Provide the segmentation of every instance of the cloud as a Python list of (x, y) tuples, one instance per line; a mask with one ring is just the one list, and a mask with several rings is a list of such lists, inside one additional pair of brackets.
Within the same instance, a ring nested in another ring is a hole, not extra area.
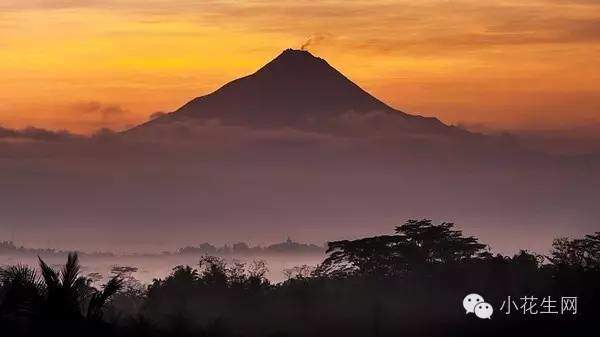
[[(228, 2), (206, 2), (203, 19), (222, 24), (235, 16), (239, 26), (245, 26), (249, 29), (303, 35), (307, 31), (323, 31), (330, 35), (329, 44), (390, 53), (438, 54), (458, 51), (484, 49), (496, 46), (561, 43), (600, 42), (599, 26), (600, 16), (578, 5), (588, 2), (524, 1), (474, 1), (464, 0), (455, 2), (439, 1), (416, 2), (402, 1), (393, 3), (385, 2), (330, 2), (324, 3), (302, 2), (292, 2), (280, 7), (269, 6), (269, 2), (255, 2), (245, 5)], [(314, 40), (308, 39), (309, 45)]]
[[(486, 240), (499, 249), (515, 244), (513, 230), (522, 233), (523, 218), (538, 242), (549, 243), (552, 237), (588, 230), (597, 224), (596, 187), (597, 166), (577, 166), (577, 160), (536, 162), (516, 155), (490, 154), (486, 157), (470, 157), (459, 148), (448, 151), (412, 142), (383, 145), (360, 136), (335, 135), (288, 128), (263, 129), (228, 126), (213, 121), (209, 123), (178, 123), (171, 132), (166, 128), (146, 137), (131, 137), (104, 130), (91, 137), (83, 137), (67, 142), (55, 142), (49, 131), (0, 129), (2, 137), (38, 137), (36, 142), (0, 142), (0, 220), (21, 230), (19, 240), (40, 241), (60, 239), (100, 248), (115, 243), (115, 232), (122, 240), (153, 241), (159, 238), (178, 245), (200, 236), (211, 241), (241, 237), (258, 240), (291, 234), (309, 242), (382, 230), (412, 215), (424, 215), (459, 221), (495, 240)], [(374, 125), (390, 123), (384, 115), (361, 116), (350, 114), (343, 118), (345, 127), (360, 128), (365, 122)]]
[(5, 10), (9, 11), (20, 10), (55, 10), (75, 8), (95, 7), (108, 6), (115, 3), (115, 1), (109, 0), (4, 0), (0, 6), (0, 11)]
[(149, 116), (149, 120), (151, 120), (162, 117), (168, 114), (168, 113), (160, 111), (156, 111), (158, 112), (151, 113)]
[(94, 101), (90, 101), (86, 102), (81, 102), (73, 105), (72, 108), (73, 111), (78, 112), (85, 114), (99, 114), (104, 117), (108, 117), (116, 115), (121, 115), (127, 113), (127, 110), (116, 104), (105, 104), (100, 102)]
[(65, 130), (55, 131), (33, 127), (29, 127), (22, 129), (15, 129), (5, 128), (0, 126), (0, 141), (28, 140), (37, 141), (56, 142), (77, 140), (78, 139), (82, 139), (82, 137), (71, 133)]
[(496, 126), (483, 123), (470, 123), (466, 122), (458, 123), (464, 128), (474, 132), (478, 132), (489, 135), (497, 135), (513, 139), (516, 142), (527, 148), (546, 153), (565, 155), (576, 155), (600, 153), (600, 123), (591, 121), (589, 123), (576, 125), (566, 125), (562, 128), (557, 128), (553, 129), (545, 128), (529, 129), (525, 128), (509, 130), (496, 127)]
[[(597, 1), (591, 0), (570, 1), (566, 0), (488, 1), (468, 0), (452, 1), (429, 1), (419, 2), (402, 0), (397, 2), (377, 1), (368, 2), (356, 1), (330, 1), (326, 2), (284, 1), (282, 5), (276, 7), (273, 0), (243, 2), (221, 1), (204, 1), (200, 2), (153, 0), (143, 1), (144, 6), (140, 7), (141, 0), (114, 1), (108, 0), (87, 0), (83, 1), (52, 0), (48, 1), (10, 1), (4, 4), (4, 8), (20, 8), (48, 10), (83, 7), (89, 7), (136, 16), (142, 22), (186, 22), (201, 26), (222, 26), (232, 30), (286, 34), (304, 38), (308, 32), (318, 32), (303, 43), (309, 45), (318, 43), (327, 37), (328, 44), (346, 48), (358, 48), (382, 53), (425, 54), (432, 55), (491, 48), (495, 46), (513, 45), (517, 46), (539, 44), (600, 43), (600, 14), (596, 14), (588, 7), (597, 7)], [(177, 31), (178, 36), (198, 33), (191, 31)], [(154, 30), (151, 34), (165, 34)]]
[(318, 151), (321, 148), (329, 148), (346, 146), (350, 141), (337, 135), (311, 130), (304, 130), (290, 127), (276, 128), (255, 128), (236, 125), (226, 125), (217, 119), (205, 120), (185, 119), (166, 123), (157, 123), (146, 129), (138, 129), (128, 132), (124, 136), (125, 141), (140, 144), (152, 144), (157, 147), (171, 146), (175, 148), (192, 146), (196, 149), (200, 149), (206, 153), (216, 154), (225, 151), (234, 151), (245, 148), (257, 148), (262, 150), (276, 150), (297, 149), (302, 147)]
[(108, 126), (112, 125), (116, 122), (119, 122), (128, 115), (129, 111), (118, 104), (108, 104), (95, 101), (89, 101), (73, 104), (70, 108), (70, 110), (83, 120), (87, 119), (87, 120), (91, 119), (96, 120), (99, 126)]

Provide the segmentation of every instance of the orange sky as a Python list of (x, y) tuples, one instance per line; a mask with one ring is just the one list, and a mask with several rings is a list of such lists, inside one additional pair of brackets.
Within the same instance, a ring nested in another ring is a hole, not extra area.
[(324, 58), (364, 88), (395, 107), (407, 112), (438, 117), (448, 123), (500, 129), (531, 128), (561, 128), (600, 123), (600, 0), (460, 0), (344, 1), (272, 0), (236, 1), (146, 0), (0, 0), (0, 125), (7, 127), (33, 126), (87, 133), (102, 127), (120, 129), (146, 120), (152, 112), (173, 110), (192, 98), (209, 92), (228, 81), (252, 72), (288, 47), (298, 47), (311, 36), (310, 52)]

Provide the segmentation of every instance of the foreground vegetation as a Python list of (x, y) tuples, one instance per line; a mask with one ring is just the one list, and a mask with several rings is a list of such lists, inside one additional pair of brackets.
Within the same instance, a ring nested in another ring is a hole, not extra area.
[[(24, 266), (4, 267), (0, 273), (0, 330), (3, 336), (178, 336), (502, 336), (509, 334), (541, 336), (596, 336), (595, 320), (600, 312), (600, 233), (577, 239), (556, 239), (549, 257), (525, 251), (511, 257), (493, 254), (475, 238), (465, 236), (450, 223), (434, 224), (427, 220), (412, 220), (396, 228), (395, 234), (348, 241), (330, 242), (326, 259), (316, 268), (304, 266), (287, 270), (288, 281), (273, 285), (265, 278), (266, 266), (260, 261), (248, 265), (239, 263), (227, 264), (217, 257), (204, 256), (197, 266), (176, 266), (167, 278), (154, 280), (152, 284), (143, 286), (124, 270), (114, 276), (100, 289), (92, 288), (92, 280), (81, 276), (77, 255), (71, 254), (59, 272), (40, 259), (40, 271)], [(510, 315), (501, 312), (500, 305), (508, 296), (518, 298), (525, 296), (560, 298), (564, 296), (578, 297), (577, 313), (547, 315), (514, 313)], [(496, 308), (492, 320), (480, 320), (472, 314), (466, 315), (462, 305), (462, 297), (471, 292), (479, 293)]]

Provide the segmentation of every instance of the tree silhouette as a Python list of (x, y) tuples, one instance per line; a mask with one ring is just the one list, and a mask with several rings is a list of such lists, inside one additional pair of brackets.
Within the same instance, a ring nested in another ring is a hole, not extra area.
[[(100, 319), (102, 316), (102, 310), (109, 298), (118, 292), (123, 284), (118, 275), (109, 280), (102, 291), (98, 291), (90, 286), (91, 280), (85, 277), (80, 275), (80, 266), (77, 253), (69, 253), (66, 264), (61, 268), (60, 272), (56, 271), (40, 258), (38, 258), (42, 274), (42, 278), (45, 286), (45, 291), (44, 314), (48, 317), (56, 319), (79, 319), (83, 318), (94, 319)], [(87, 310), (84, 309), (87, 304)]]
[(76, 319), (81, 317), (82, 304), (89, 291), (88, 282), (87, 278), (80, 276), (80, 267), (78, 257), (76, 253), (70, 253), (65, 264), (59, 273), (39, 258), (39, 262), (46, 291), (45, 312), (48, 317), (60, 319)]
[(464, 237), (461, 231), (453, 230), (454, 224), (444, 222), (438, 225), (433, 224), (431, 220), (425, 219), (421, 220), (409, 220), (403, 225), (396, 227), (396, 235), (379, 236), (355, 240), (336, 241), (328, 243), (327, 257), (318, 270), (328, 275), (348, 275), (355, 274), (385, 276), (397, 275), (429, 265), (454, 263), (460, 261), (473, 258), (486, 256), (484, 249), (487, 245), (479, 243), (475, 237)]
[(123, 283), (121, 279), (117, 277), (112, 277), (104, 286), (102, 291), (94, 291), (91, 296), (88, 304), (88, 308), (86, 316), (86, 319), (101, 320), (103, 315), (103, 309), (109, 299), (115, 295), (121, 288)]
[(583, 238), (577, 239), (559, 238), (554, 240), (550, 258), (549, 259), (558, 269), (568, 269), (582, 271), (596, 271), (600, 272), (600, 231), (592, 235), (587, 235)]
[[(89, 279), (81, 276), (77, 254), (71, 254), (58, 272), (40, 259), (41, 274), (26, 266), (0, 267), (0, 331), (3, 336), (37, 336), (44, 335), (79, 336), (179, 336), (340, 336), (351, 337), (374, 336), (504, 336), (508, 333), (516, 335), (573, 336), (592, 336), (597, 322), (598, 285), (600, 274), (598, 269), (600, 232), (575, 239), (557, 239), (548, 258), (522, 249), (514, 256), (492, 255), (476, 238), (465, 236), (450, 223), (433, 224), (430, 220), (411, 220), (396, 228), (395, 234), (329, 243), (328, 255), (318, 268), (299, 267), (287, 271), (288, 281), (271, 285), (264, 277), (267, 268), (261, 261), (251, 264), (237, 262), (227, 263), (219, 257), (202, 256), (198, 267), (176, 266), (165, 279), (156, 279), (147, 289), (127, 295), (122, 289), (124, 272), (132, 271), (130, 267), (114, 268), (118, 276), (109, 280), (100, 291), (92, 287)], [(501, 304), (508, 294), (515, 300), (525, 294), (558, 300), (563, 296), (576, 296), (580, 304), (578, 315), (505, 316), (500, 313)], [(493, 320), (482, 322), (472, 314), (466, 316), (459, 301), (469, 292), (481, 293), (495, 308)], [(133, 306), (114, 299), (120, 296), (132, 296), (137, 304)]]
[(449, 263), (471, 258), (482, 252), (486, 245), (479, 243), (477, 239), (473, 237), (464, 237), (461, 231), (453, 229), (454, 223), (444, 222), (438, 225), (434, 225), (431, 220), (424, 219), (422, 220), (409, 220), (404, 225), (396, 227), (396, 232), (400, 235), (407, 241), (413, 243), (418, 247), (420, 252), (419, 257), (426, 263)]
[(43, 299), (43, 287), (35, 270), (25, 265), (17, 265), (15, 266), (10, 266), (0, 269), (0, 283), (2, 286), (0, 289), (0, 316), (8, 320), (19, 320), (34, 316), (39, 309)]

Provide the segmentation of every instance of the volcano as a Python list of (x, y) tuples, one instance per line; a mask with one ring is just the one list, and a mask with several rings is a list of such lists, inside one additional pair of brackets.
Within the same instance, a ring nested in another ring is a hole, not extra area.
[(218, 120), (222, 124), (263, 128), (280, 127), (305, 128), (309, 126), (328, 124), (348, 114), (358, 115), (379, 114), (394, 118), (396, 124), (400, 122), (402, 129), (420, 133), (451, 133), (458, 129), (444, 124), (435, 118), (411, 115), (390, 107), (358, 86), (321, 58), (314, 56), (306, 50), (287, 49), (253, 74), (231, 81), (212, 93), (193, 99), (177, 110), (145, 123), (133, 129), (146, 129), (175, 122)]

